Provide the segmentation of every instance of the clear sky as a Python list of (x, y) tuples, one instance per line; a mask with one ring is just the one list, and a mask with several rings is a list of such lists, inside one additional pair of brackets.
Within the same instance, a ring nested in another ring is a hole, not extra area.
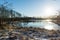
[[(44, 16), (42, 17), (47, 16), (55, 15), (56, 11), (60, 9), (60, 0), (5, 0), (12, 4), (9, 6), (14, 9), (14, 10), (19, 12), (23, 15), (34, 17), (37, 17)], [(2, 0), (0, 0), (0, 4), (1, 4), (5, 1)], [(13, 5), (13, 6), (12, 7), (12, 5)]]

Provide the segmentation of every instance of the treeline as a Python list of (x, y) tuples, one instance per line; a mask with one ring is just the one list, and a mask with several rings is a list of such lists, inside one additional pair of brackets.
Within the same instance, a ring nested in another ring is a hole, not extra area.
[(21, 16), (21, 14), (17, 12), (12, 9), (10, 9), (4, 6), (0, 6), (0, 18), (8, 18), (19, 17)]

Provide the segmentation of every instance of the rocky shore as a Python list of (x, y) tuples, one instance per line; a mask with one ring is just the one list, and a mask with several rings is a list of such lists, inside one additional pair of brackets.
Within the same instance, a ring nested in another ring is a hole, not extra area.
[[(0, 31), (0, 40), (60, 40), (60, 30), (48, 30), (43, 28), (39, 28), (27, 27), (20, 27), (13, 29), (14, 28), (10, 28), (14, 30), (8, 31), (6, 30)], [(9, 30), (10, 30), (10, 29), (9, 28)]]

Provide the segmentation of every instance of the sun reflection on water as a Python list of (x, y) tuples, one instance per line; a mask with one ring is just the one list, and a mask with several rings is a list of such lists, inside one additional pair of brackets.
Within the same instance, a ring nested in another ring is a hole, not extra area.
[(53, 21), (51, 19), (46, 19), (45, 21), (49, 22)]
[(44, 28), (49, 30), (53, 30), (55, 28), (51, 25), (51, 21), (53, 20), (49, 19), (44, 20), (49, 23), (48, 24), (44, 26)]
[(50, 25), (46, 25), (44, 28), (49, 30), (53, 30), (54, 28), (54, 27)]

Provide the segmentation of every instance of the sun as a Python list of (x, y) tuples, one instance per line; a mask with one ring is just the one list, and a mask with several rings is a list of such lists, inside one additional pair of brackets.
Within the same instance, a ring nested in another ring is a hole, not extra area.
[(53, 6), (47, 6), (45, 7), (44, 8), (44, 14), (45, 16), (49, 16), (54, 15), (54, 11), (55, 11)]

